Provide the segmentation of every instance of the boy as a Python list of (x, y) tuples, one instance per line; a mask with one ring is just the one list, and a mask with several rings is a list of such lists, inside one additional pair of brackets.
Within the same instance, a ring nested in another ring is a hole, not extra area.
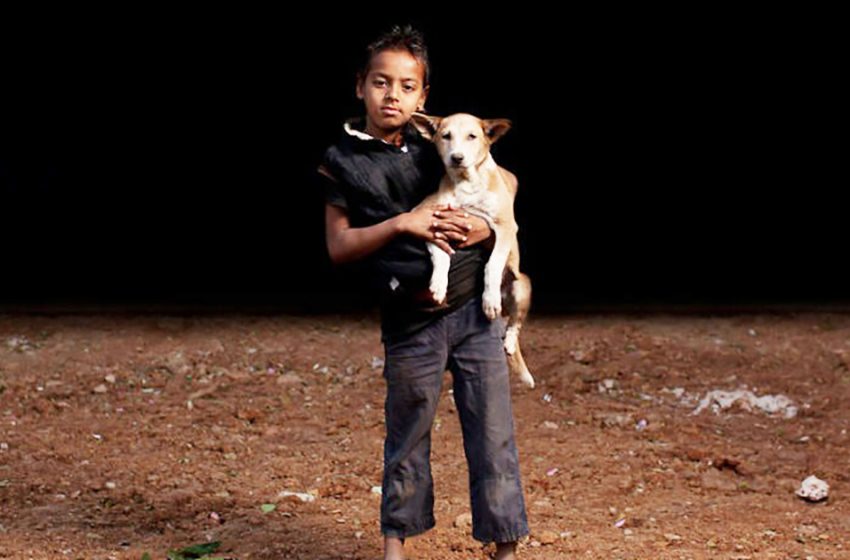
[[(444, 169), (433, 145), (422, 138), (409, 122), (412, 112), (423, 111), (429, 88), (428, 55), (420, 34), (409, 27), (395, 28), (367, 48), (366, 60), (357, 77), (356, 96), (364, 102), (366, 117), (347, 120), (341, 140), (327, 151), (319, 170), (326, 196), (326, 231), (328, 251), (334, 264), (368, 258), (380, 301), (382, 340), (385, 348), (386, 424), (381, 509), (381, 531), (384, 536), (384, 559), (403, 559), (403, 539), (433, 528), (433, 485), (430, 468), (430, 434), (445, 369), (452, 370), (454, 396), (461, 422), (468, 468), (475, 540), (497, 543), (497, 559), (515, 559), (516, 540), (529, 533), (514, 435), (507, 365), (502, 344), (505, 333), (504, 319), (488, 320), (482, 310), (483, 271), (494, 237), (485, 220), (448, 207), (410, 210), (437, 188)], [(446, 302), (439, 306), (431, 302), (428, 287), (431, 265), (426, 240), (453, 255)]]

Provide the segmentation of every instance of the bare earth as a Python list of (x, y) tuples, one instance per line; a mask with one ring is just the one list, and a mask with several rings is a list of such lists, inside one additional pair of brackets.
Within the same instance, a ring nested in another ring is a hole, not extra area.
[[(210, 541), (223, 543), (213, 557), (247, 559), (379, 559), (379, 496), (371, 490), (381, 484), (384, 386), (378, 324), (375, 316), (152, 315), (5, 315), (0, 323), (0, 559), (140, 559), (145, 551), (161, 560), (169, 550)], [(513, 400), (522, 471), (532, 535), (521, 543), (520, 558), (681, 559), (850, 559), (850, 316), (820, 312), (730, 316), (614, 315), (531, 316), (522, 337), (526, 358), (540, 385), (530, 392), (514, 381)], [(485, 559), (494, 549), (474, 541), (462, 514), (469, 513), (468, 479), (457, 414), (452, 405), (448, 372), (434, 430), (432, 460), (436, 491), (436, 529), (407, 541), (411, 559)], [(738, 403), (727, 409), (708, 405), (693, 415), (709, 390), (749, 390), (757, 397), (784, 395), (793, 404), (774, 413)], [(828, 500), (812, 504), (794, 495), (802, 480), (813, 474), (830, 485)]]

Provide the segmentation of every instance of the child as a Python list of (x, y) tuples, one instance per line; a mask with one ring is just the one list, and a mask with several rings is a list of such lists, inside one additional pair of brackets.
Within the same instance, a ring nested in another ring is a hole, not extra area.
[[(430, 459), (430, 435), (445, 369), (452, 371), (455, 404), (459, 413), (468, 468), (473, 521), (473, 538), (483, 542), (497, 542), (497, 559), (515, 558), (516, 540), (529, 533), (515, 441), (507, 365), (503, 345), (506, 325), (502, 317), (490, 322), (482, 310), (483, 271), (494, 237), (485, 220), (449, 207), (412, 209), (429, 194), (436, 191), (444, 169), (433, 145), (422, 138), (409, 121), (413, 112), (423, 110), (428, 91), (429, 64), (421, 34), (411, 28), (395, 28), (367, 47), (367, 56), (357, 77), (356, 94), (365, 104), (366, 118), (347, 120), (341, 140), (329, 148), (319, 169), (326, 198), (326, 239), (330, 258), (335, 263), (366, 259), (380, 299), (382, 341), (385, 351), (384, 376), (386, 380), (384, 466), (382, 485), (381, 520), (385, 559), (402, 559), (404, 539), (435, 527)], [(453, 254), (446, 302), (439, 306), (431, 302), (428, 288), (431, 266), (426, 240)]]

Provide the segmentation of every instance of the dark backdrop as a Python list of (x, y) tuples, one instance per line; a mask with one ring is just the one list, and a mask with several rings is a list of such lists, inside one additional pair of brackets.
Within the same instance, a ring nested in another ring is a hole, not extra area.
[(2, 153), (2, 303), (158, 303), (316, 307), (358, 304), (355, 271), (333, 270), (325, 253), (323, 202), (310, 177), (326, 146), (339, 136), (343, 119), (360, 113), (352, 78), (363, 45), (391, 23), (413, 21), (426, 33), (433, 67), (430, 113), (471, 112), (483, 117), (510, 117), (515, 127), (494, 149), (497, 161), (517, 174), (521, 187), (516, 201), (523, 269), (533, 278), (538, 309), (598, 303), (723, 304), (845, 301), (849, 294), (842, 276), (845, 231), (839, 201), (843, 183), (831, 172), (839, 147), (828, 139), (831, 91), (818, 51), (830, 49), (828, 34), (793, 16), (777, 24), (768, 13), (520, 12), (481, 10), (472, 15), (434, 13), (341, 14), (328, 7), (324, 15), (230, 12), (40, 15), (9, 42)]

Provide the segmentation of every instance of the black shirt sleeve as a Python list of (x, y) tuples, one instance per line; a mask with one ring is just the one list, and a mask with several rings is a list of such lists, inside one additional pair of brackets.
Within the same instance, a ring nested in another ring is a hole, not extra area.
[(325, 201), (332, 205), (348, 210), (349, 206), (343, 191), (343, 186), (324, 165), (320, 165), (317, 170), (318, 180)]

